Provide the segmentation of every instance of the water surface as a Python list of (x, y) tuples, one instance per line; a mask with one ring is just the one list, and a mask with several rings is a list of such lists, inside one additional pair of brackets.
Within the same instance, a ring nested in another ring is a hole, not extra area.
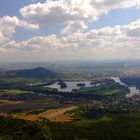
[(127, 95), (126, 93), (126, 97), (132, 97), (132, 96), (140, 94), (139, 88), (138, 90), (136, 87), (137, 86), (129, 86), (121, 81), (119, 77), (111, 77), (111, 79), (118, 83), (121, 83), (119, 84), (124, 85), (128, 87), (130, 91)]
[(67, 87), (65, 88), (60, 88), (60, 85), (58, 85), (58, 82), (55, 83), (51, 85), (45, 87), (55, 88), (59, 91), (64, 92), (70, 92), (74, 89), (78, 89), (81, 87), (77, 87), (77, 84), (81, 83), (85, 83), (85, 87), (90, 87), (94, 86), (90, 84), (92, 82), (90, 81), (79, 81), (77, 82), (73, 81), (69, 82), (67, 81), (63, 81), (66, 83)]

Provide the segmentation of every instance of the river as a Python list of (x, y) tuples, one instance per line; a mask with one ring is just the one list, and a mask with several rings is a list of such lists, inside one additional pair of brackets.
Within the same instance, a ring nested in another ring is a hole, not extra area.
[(81, 87), (77, 87), (77, 84), (81, 83), (85, 83), (85, 87), (91, 87), (94, 85), (91, 85), (91, 81), (82, 81), (78, 82), (72, 81), (71, 82), (63, 81), (66, 83), (67, 87), (65, 88), (60, 88), (60, 84), (59, 86), (58, 82), (55, 83), (51, 85), (45, 87), (54, 88), (58, 89), (58, 91), (65, 92), (70, 92), (74, 89), (78, 89)]
[[(74, 89), (79, 89), (79, 87), (77, 87), (77, 84), (80, 83), (85, 83), (85, 87), (91, 87), (94, 85), (91, 85), (91, 81), (81, 81), (77, 82), (73, 81), (70, 82), (64, 81), (66, 83), (67, 87), (65, 88), (60, 88), (60, 84), (59, 86), (58, 82), (55, 83), (51, 85), (45, 87), (55, 88), (59, 90), (57, 91), (66, 92), (70, 92)], [(126, 97), (131, 97), (135, 95), (140, 93), (140, 91), (135, 87), (137, 86), (129, 86), (122, 82), (119, 77), (111, 77), (111, 79), (118, 83), (120, 83), (120, 84), (128, 87), (130, 91), (127, 95), (126, 93)]]
[(130, 91), (127, 95), (126, 93), (126, 97), (132, 97), (132, 96), (140, 94), (140, 90), (137, 89), (136, 86), (129, 86), (122, 82), (119, 77), (111, 77), (111, 79), (118, 83), (121, 83), (119, 84), (124, 85), (128, 87)]

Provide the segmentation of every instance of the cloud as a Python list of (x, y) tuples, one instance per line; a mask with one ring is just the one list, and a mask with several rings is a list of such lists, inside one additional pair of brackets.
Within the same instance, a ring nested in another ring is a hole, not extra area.
[(27, 40), (19, 42), (13, 41), (15, 40), (10, 40), (8, 43), (4, 44), (4, 48), (13, 49), (19, 50), (27, 52), (40, 52), (44, 51), (48, 49), (54, 49), (58, 47), (59, 46), (60, 48), (59, 43), (59, 39), (56, 38), (56, 35), (52, 35), (48, 36), (37, 36)]
[(4, 37), (2, 33), (0, 31), (0, 40), (4, 40)]
[(78, 33), (82, 32), (88, 28), (87, 24), (86, 26), (85, 23), (82, 21), (78, 22), (72, 22), (67, 25), (61, 32), (63, 34), (67, 34)]
[[(2, 27), (0, 30), (0, 39), (3, 40), (8, 40), (6, 43), (2, 46), (3, 52), (7, 53), (18, 54), (28, 54), (32, 56), (34, 54), (38, 54), (35, 56), (41, 56), (45, 55), (47, 59), (52, 59), (55, 57), (60, 59), (65, 56), (68, 59), (72, 57), (75, 59), (82, 59), (83, 57), (92, 58), (102, 59), (109, 58), (129, 58), (133, 52), (134, 57), (140, 57), (138, 52), (140, 51), (140, 46), (139, 48), (140, 40), (140, 19), (137, 20), (127, 25), (117, 25), (113, 27), (106, 27), (99, 29), (88, 29), (88, 24), (98, 19), (103, 13), (107, 13), (114, 9), (123, 8), (133, 7), (140, 8), (140, 0), (47, 0), (46, 2), (42, 3), (31, 4), (24, 7), (19, 10), (24, 20), (20, 20), (16, 17), (11, 17), (7, 16), (0, 19), (0, 26)], [(65, 27), (61, 30), (61, 34), (58, 38), (56, 35), (41, 36), (37, 36), (30, 39), (19, 42), (13, 40), (9, 40), (8, 39), (15, 33), (16, 27), (22, 27), (26, 29), (31, 30), (38, 29), (40, 24), (61, 24)], [(30, 24), (34, 22), (36, 24)]]
[[(36, 60), (57, 59), (95, 59), (128, 58), (132, 57), (132, 52), (134, 58), (140, 58), (139, 54), (140, 48), (140, 19), (137, 20), (127, 25), (117, 25), (113, 27), (106, 27), (98, 29), (88, 29), (89, 23), (93, 22), (99, 18), (102, 14), (107, 13), (114, 9), (133, 7), (140, 8), (140, 0), (48, 0), (43, 3), (36, 3), (25, 6), (20, 9), (20, 13), (24, 19), (20, 19), (14, 16), (13, 17), (7, 16), (0, 18), (0, 54), (2, 54), (10, 58), (14, 57), (15, 58), (22, 56), (22, 59), (28, 59), (28, 58)], [(32, 31), (38, 29), (41, 24), (55, 24), (60, 24), (64, 27), (61, 31), (61, 35), (57, 36), (54, 34), (50, 35), (36, 36), (32, 38), (22, 41), (18, 42), (14, 40), (11, 40), (11, 38), (16, 31), (16, 28), (19, 27)]]
[(36, 3), (25, 6), (24, 7), (20, 9), (20, 13), (24, 19), (25, 19), (33, 23), (42, 24), (60, 24), (65, 25), (65, 28), (60, 32), (63, 34), (68, 34), (78, 32), (82, 32), (86, 29), (88, 28), (88, 23), (89, 23), (93, 22), (99, 18), (102, 14), (107, 13), (114, 9), (124, 8), (133, 7), (140, 8), (140, 1), (138, 0), (47, 0), (46, 2), (42, 3)]
[(140, 37), (140, 19), (137, 20), (133, 22), (128, 25), (123, 26), (123, 30), (125, 31), (128, 36), (135, 37)]
[(5, 17), (0, 18), (0, 42), (2, 42), (9, 39), (16, 31), (16, 27), (23, 27), (25, 29), (33, 31), (34, 30), (38, 29), (40, 27), (36, 24), (32, 24), (28, 23), (25, 21), (21, 20), (14, 16), (13, 17), (7, 16), (3, 16)]
[[(140, 58), (139, 54), (140, 48), (139, 43), (140, 45), (140, 37), (137, 33), (138, 28), (139, 30), (140, 24), (140, 20), (137, 20), (127, 25), (117, 25), (111, 28), (112, 27), (106, 27), (99, 29), (95, 29), (85, 32), (78, 32), (74, 34), (69, 34), (66, 36), (57, 37), (56, 35), (42, 36), (37, 36), (27, 40), (19, 42), (14, 41), (10, 41), (2, 47), (7, 48), (7, 52), (12, 52), (13, 54), (17, 51), (19, 55), (21, 53), (33, 55), (34, 53), (40, 60), (39, 56), (43, 55), (46, 57), (43, 59), (63, 59), (63, 57), (66, 57), (66, 59), (87, 59), (100, 59), (111, 59), (115, 58), (121, 59), (119, 58), (127, 59), (131, 57), (133, 52), (133, 58)], [(130, 34), (130, 30), (134, 35)], [(135, 35), (136, 33), (137, 37), (133, 36)]]
[(72, 21), (84, 20), (88, 19), (89, 21), (92, 17), (93, 19), (93, 12), (95, 11), (92, 11), (93, 9), (90, 4), (90, 0), (85, 0), (87, 1), (81, 0), (66, 0), (68, 1), (62, 0), (49, 0), (44, 3), (31, 4), (20, 9), (20, 12), (23, 17), (27, 19), (33, 21), (31, 22), (44, 23), (48, 23), (59, 24), (66, 23)]
[(123, 8), (135, 7), (139, 8), (140, 4), (140, 1), (138, 0), (91, 0), (91, 4), (92, 4), (94, 8), (99, 10), (99, 13), (106, 13), (114, 9)]
[(106, 13), (114, 9), (121, 8), (126, 8), (136, 6), (134, 7), (139, 7), (140, 5), (140, 4), (139, 0), (47, 0), (46, 2), (42, 3), (31, 4), (20, 9), (20, 12), (22, 16), (26, 19), (30, 20), (33, 22), (42, 24), (45, 23), (62, 24), (70, 22), (79, 21), (86, 21), (91, 22), (97, 19), (101, 14)]

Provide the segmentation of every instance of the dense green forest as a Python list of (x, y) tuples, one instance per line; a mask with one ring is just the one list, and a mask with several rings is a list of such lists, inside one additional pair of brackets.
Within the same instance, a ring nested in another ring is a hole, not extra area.
[(29, 122), (21, 120), (18, 120), (10, 118), (1, 118), (0, 121), (0, 140), (52, 140), (103, 140), (139, 140), (140, 138), (140, 114), (138, 111), (137, 113), (133, 113), (122, 115), (103, 116), (87, 119), (89, 118), (85, 119), (85, 118), (68, 123), (63, 123), (49, 122), (45, 120), (43, 120), (39, 122)]
[(42, 123), (40, 122), (29, 122), (21, 120), (18, 120), (10, 118), (1, 118), (0, 121), (0, 140), (51, 140), (51, 137), (49, 127), (48, 129), (47, 125), (44, 125), (42, 121)]

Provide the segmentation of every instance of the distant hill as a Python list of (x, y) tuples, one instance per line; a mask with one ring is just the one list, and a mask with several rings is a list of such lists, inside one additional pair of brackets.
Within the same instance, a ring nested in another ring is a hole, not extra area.
[(18, 70), (6, 72), (8, 73), (5, 75), (9, 76), (13, 76), (16, 77), (14, 76), (19, 77), (29, 77), (44, 78), (55, 78), (56, 77), (56, 73), (50, 70), (46, 69), (42, 67), (37, 67), (37, 68), (26, 70)]

